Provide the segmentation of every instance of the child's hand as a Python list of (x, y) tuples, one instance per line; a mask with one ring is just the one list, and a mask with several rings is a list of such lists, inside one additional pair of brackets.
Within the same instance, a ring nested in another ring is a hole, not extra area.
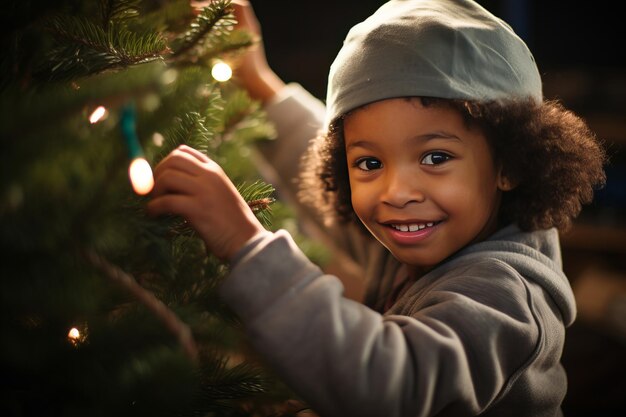
[(265, 102), (273, 97), (285, 84), (270, 67), (267, 61), (262, 40), (261, 27), (252, 7), (248, 0), (231, 0), (235, 10), (235, 16), (238, 22), (237, 28), (242, 29), (252, 34), (255, 39), (255, 43), (241, 58), (235, 67), (236, 80), (248, 91), (252, 98)]
[(177, 214), (188, 220), (204, 241), (208, 250), (220, 258), (230, 260), (249, 239), (264, 229), (235, 187), (219, 165), (200, 152), (183, 144), (167, 156), (155, 169), (155, 185), (152, 195), (152, 199), (148, 204), (147, 209), (150, 215)]
[[(262, 102), (266, 102), (286, 85), (270, 67), (267, 61), (262, 40), (261, 27), (252, 7), (248, 0), (232, 0), (231, 4), (234, 8), (234, 12), (237, 22), (237, 28), (242, 29), (250, 33), (254, 39), (254, 45), (249, 48), (235, 65), (234, 69), (235, 75), (235, 80), (245, 89), (246, 89), (251, 97)], [(198, 13), (205, 7), (211, 3), (211, 0), (191, 0), (190, 3), (194, 11)]]

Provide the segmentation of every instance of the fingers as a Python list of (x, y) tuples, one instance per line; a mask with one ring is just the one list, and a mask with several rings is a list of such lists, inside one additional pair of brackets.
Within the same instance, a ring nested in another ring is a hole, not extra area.
[(182, 171), (176, 170), (169, 170), (163, 172), (155, 182), (155, 186), (151, 192), (153, 199), (165, 194), (180, 194), (191, 195), (198, 189), (199, 185), (196, 177)]
[(264, 229), (241, 196), (234, 185), (218, 164), (197, 150), (187, 146), (181, 146), (169, 154), (155, 169), (155, 186), (146, 208), (148, 213), (153, 216), (172, 214), (178, 215), (186, 219), (198, 233), (209, 250), (220, 258), (229, 259), (255, 234)]
[(200, 161), (206, 163), (211, 162), (211, 159), (207, 156), (201, 152), (193, 148), (183, 144), (178, 147), (174, 152), (178, 151), (182, 152), (187, 153), (195, 157)]
[(147, 203), (146, 208), (148, 215), (155, 216), (173, 214), (179, 215), (186, 219), (188, 219), (194, 203), (193, 198), (187, 195), (177, 194), (167, 194), (154, 198)]
[(258, 37), (261, 35), (260, 24), (248, 0), (232, 0), (231, 3), (234, 9), (234, 13), (237, 21), (236, 27), (248, 30)]
[(152, 194), (153, 199), (168, 194), (181, 194), (190, 196), (199, 194), (208, 186), (214, 185), (219, 183), (230, 184), (226, 176), (221, 167), (207, 156), (199, 151), (186, 145), (181, 145), (173, 151), (157, 165), (154, 171), (154, 178), (155, 184)]
[(155, 168), (154, 173), (155, 182), (158, 181), (162, 174), (169, 170), (177, 170), (185, 173), (191, 176), (198, 176), (207, 168), (202, 166), (205, 165), (210, 166), (216, 163), (209, 158), (209, 157), (194, 149), (185, 145), (181, 145), (164, 158)]

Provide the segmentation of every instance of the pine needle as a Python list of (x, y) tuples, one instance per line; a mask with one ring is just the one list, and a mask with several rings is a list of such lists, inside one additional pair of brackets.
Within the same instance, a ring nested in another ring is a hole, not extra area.
[(139, 0), (100, 0), (99, 4), (103, 28), (107, 29), (112, 21), (123, 21), (129, 19), (133, 19), (139, 16)]
[(90, 251), (85, 254), (93, 265), (100, 269), (106, 276), (117, 284), (120, 285), (130, 293), (160, 319), (165, 326), (169, 330), (176, 336), (189, 359), (196, 360), (198, 353), (197, 348), (190, 328), (183, 322), (164, 304), (149, 291), (140, 286), (132, 276), (94, 252)]
[(206, 7), (201, 12), (193, 22), (183, 36), (178, 39), (173, 47), (172, 57), (176, 58), (181, 57), (196, 48), (200, 48), (204, 45), (214, 45), (228, 36), (229, 32), (233, 29), (236, 22), (230, 4), (230, 0), (217, 0), (212, 2)]
[(130, 31), (115, 21), (107, 25), (106, 29), (83, 17), (63, 16), (58, 16), (50, 20), (47, 29), (58, 39), (58, 46), (52, 49), (48, 55), (44, 65), (37, 71), (37, 78), (55, 80), (71, 80), (76, 78), (99, 73), (109, 69), (126, 67), (159, 59), (169, 51), (165, 40), (161, 34), (156, 32), (141, 34)]
[(257, 181), (251, 184), (241, 184), (238, 188), (238, 190), (248, 205), (264, 224), (267, 225), (271, 224), (271, 219), (269, 213), (271, 209), (271, 205), (275, 200), (272, 196), (275, 190), (272, 185), (259, 181)]

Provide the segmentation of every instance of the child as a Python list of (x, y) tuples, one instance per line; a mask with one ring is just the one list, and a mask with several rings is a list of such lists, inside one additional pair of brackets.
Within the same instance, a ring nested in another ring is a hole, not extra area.
[[(471, 0), (391, 0), (350, 32), (330, 71), (323, 133), (311, 143), (303, 170), (303, 191), (310, 203), (333, 213), (327, 231), (362, 269), (368, 288), (364, 304), (342, 297), (342, 283), (307, 260), (286, 232), (265, 232), (220, 167), (200, 152), (184, 146), (171, 153), (155, 170), (155, 192), (148, 208), (152, 214), (176, 213), (185, 217), (198, 231), (210, 251), (231, 262), (232, 271), (220, 290), (225, 301), (242, 317), (255, 347), (293, 388), (322, 416), (393, 416), (472, 415), (538, 416), (559, 415), (567, 384), (560, 361), (565, 329), (575, 318), (575, 302), (567, 279), (562, 272), (557, 229), (566, 229), (603, 179), (604, 153), (583, 121), (554, 102), (543, 102), (540, 77), (531, 53), (510, 27)], [(269, 92), (281, 90), (267, 110), (277, 115), (280, 150), (300, 147), (284, 137), (302, 137), (321, 124), (320, 105), (295, 85), (282, 88), (280, 80), (270, 76)], [(289, 172), (295, 164), (292, 151), (275, 160), (279, 173)]]

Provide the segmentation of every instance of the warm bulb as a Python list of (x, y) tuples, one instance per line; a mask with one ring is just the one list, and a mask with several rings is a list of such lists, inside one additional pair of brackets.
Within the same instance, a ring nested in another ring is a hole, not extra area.
[(232, 76), (232, 70), (230, 66), (224, 62), (221, 61), (217, 63), (212, 67), (211, 73), (214, 79), (220, 82), (224, 82), (229, 80)]
[(155, 132), (152, 137), (152, 140), (155, 145), (159, 147), (161, 147), (163, 144), (165, 139), (163, 135), (157, 132)]
[(99, 106), (92, 112), (89, 118), (89, 120), (91, 124), (95, 124), (96, 123), (102, 119), (106, 112), (106, 108), (102, 106)]
[(69, 332), (68, 333), (68, 338), (70, 338), (72, 340), (78, 340), (80, 337), (80, 333), (78, 329), (76, 328), (71, 328)]
[(148, 194), (152, 189), (154, 185), (154, 180), (151, 168), (148, 162), (143, 158), (136, 158), (131, 163), (129, 167), (129, 175), (132, 187), (135, 192), (140, 195)]

